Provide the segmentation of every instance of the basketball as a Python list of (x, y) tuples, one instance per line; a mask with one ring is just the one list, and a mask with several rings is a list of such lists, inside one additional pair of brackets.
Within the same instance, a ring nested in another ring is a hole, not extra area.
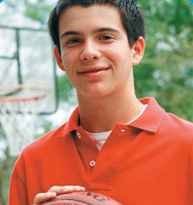
[(114, 200), (106, 196), (99, 194), (87, 192), (73, 192), (71, 193), (63, 194), (59, 195), (53, 199), (45, 202), (40, 205), (121, 205), (121, 204)]

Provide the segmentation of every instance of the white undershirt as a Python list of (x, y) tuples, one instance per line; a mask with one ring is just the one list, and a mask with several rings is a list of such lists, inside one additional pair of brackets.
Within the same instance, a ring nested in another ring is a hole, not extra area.
[[(101, 150), (101, 149), (105, 142), (108, 137), (112, 131), (113, 130), (108, 131), (99, 133), (92, 133), (85, 131), (88, 135), (92, 138), (99, 150)], [(126, 124), (129, 124), (133, 122), (139, 118), (143, 113), (145, 110), (147, 106), (147, 104), (145, 104), (143, 108), (139, 114), (133, 119)]]

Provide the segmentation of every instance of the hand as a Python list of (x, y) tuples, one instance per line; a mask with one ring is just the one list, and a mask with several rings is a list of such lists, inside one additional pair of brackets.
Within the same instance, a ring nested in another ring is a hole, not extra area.
[(57, 195), (66, 193), (82, 191), (85, 191), (85, 188), (80, 186), (55, 186), (51, 187), (48, 191), (49, 192), (43, 193), (39, 193), (35, 196), (34, 201), (34, 205), (39, 205), (44, 202), (50, 199), (52, 199), (56, 197)]

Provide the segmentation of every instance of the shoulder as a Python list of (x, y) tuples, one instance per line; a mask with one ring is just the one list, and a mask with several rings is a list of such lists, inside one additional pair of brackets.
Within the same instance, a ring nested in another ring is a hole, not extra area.
[(176, 138), (176, 140), (186, 141), (190, 143), (191, 142), (193, 146), (193, 123), (190, 122), (186, 120), (180, 118), (173, 114), (169, 113), (165, 113), (164, 119), (163, 120), (162, 125), (160, 128), (160, 132), (162, 132), (166, 134), (166, 135), (171, 137), (172, 138)]
[(178, 117), (178, 116), (175, 115), (171, 113), (166, 113), (165, 115), (164, 122), (166, 123), (173, 128), (184, 131), (187, 131), (192, 133), (193, 131), (193, 123)]
[(18, 159), (17, 160), (16, 164), (19, 163), (23, 163), (27, 160), (25, 159), (34, 159), (40, 157), (44, 153), (48, 152), (54, 148), (51, 147), (56, 147), (58, 143), (60, 145), (64, 135), (64, 129), (66, 125), (66, 123), (60, 127), (56, 129), (51, 131), (35, 140), (26, 146), (22, 151)]
[(69, 136), (71, 136), (71, 132), (77, 128), (77, 124), (79, 112), (78, 107), (77, 107), (72, 114), (67, 122), (58, 128), (52, 131), (37, 139), (25, 147), (22, 152), (19, 158), (18, 159), (18, 163), (23, 162), (30, 164), (34, 162), (38, 162), (39, 163), (42, 161), (53, 159), (62, 155), (66, 154), (69, 150), (69, 146), (72, 146), (74, 143), (74, 138)]
[(40, 166), (37, 164), (41, 164), (43, 162), (51, 160), (56, 154), (54, 153), (58, 153), (58, 155), (60, 155), (66, 143), (62, 143), (65, 139), (64, 134), (65, 136), (64, 129), (65, 131), (66, 122), (65, 124), (58, 128), (48, 133), (37, 139), (25, 147), (22, 151), (15, 164), (15, 168), (18, 173), (20, 173), (27, 169), (27, 167), (34, 166)]
[(26, 151), (29, 149), (34, 149), (38, 148), (37, 149), (41, 147), (50, 144), (48, 143), (53, 143), (55, 141), (59, 139), (61, 139), (64, 134), (64, 132), (63, 132), (66, 125), (66, 123), (64, 124), (58, 128), (51, 131), (35, 140), (31, 143), (25, 147), (23, 151), (25, 152)]

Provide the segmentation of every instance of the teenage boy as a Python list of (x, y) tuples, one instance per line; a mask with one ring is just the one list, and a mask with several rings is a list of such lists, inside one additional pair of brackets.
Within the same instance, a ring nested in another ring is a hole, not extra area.
[(52, 12), (49, 21), (49, 30), (55, 45), (54, 52), (58, 66), (67, 73), (68, 77), (76, 90), (79, 105), (66, 124), (40, 138), (25, 148), (16, 163), (13, 172), (10, 186), (9, 205), (25, 205), (33, 203), (37, 205), (44, 201), (62, 193), (85, 190), (106, 195), (126, 205), (193, 205), (193, 124), (178, 118), (171, 114), (166, 113), (156, 102), (154, 98), (147, 98), (138, 100), (135, 94), (133, 75), (133, 67), (140, 63), (143, 56), (145, 47), (144, 36), (144, 22), (142, 12), (134, 0), (60, 0)]

